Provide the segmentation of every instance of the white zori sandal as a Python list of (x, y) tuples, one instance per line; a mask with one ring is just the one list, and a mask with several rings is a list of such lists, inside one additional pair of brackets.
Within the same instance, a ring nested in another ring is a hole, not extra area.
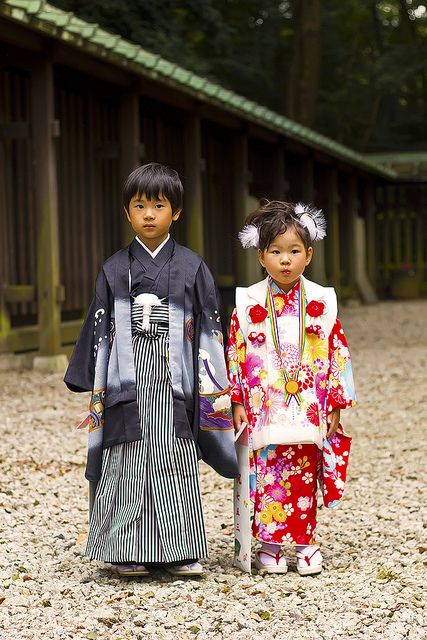
[(184, 565), (166, 565), (165, 568), (167, 572), (174, 576), (202, 576), (204, 573), (204, 567), (197, 561), (192, 563)]
[(304, 547), (306, 548), (302, 551), (296, 551), (297, 563), (297, 570), (300, 576), (314, 575), (322, 572), (322, 558), (319, 547), (314, 545)]
[[(262, 548), (255, 552), (255, 560), (254, 564), (258, 570), (264, 573), (279, 574), (283, 574), (287, 572), (288, 568), (283, 552), (280, 549), (277, 554), (261, 547)], [(261, 554), (273, 559), (271, 562), (263, 563), (260, 557)]]
[(133, 564), (125, 564), (121, 565), (113, 564), (118, 574), (123, 577), (149, 576), (150, 574), (149, 570), (143, 565)]

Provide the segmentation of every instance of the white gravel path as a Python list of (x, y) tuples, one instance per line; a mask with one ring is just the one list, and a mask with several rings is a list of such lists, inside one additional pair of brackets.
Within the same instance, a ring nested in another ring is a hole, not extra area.
[(347, 308), (341, 315), (354, 360), (359, 406), (344, 415), (344, 425), (354, 436), (349, 481), (343, 503), (335, 510), (320, 509), (319, 535), (326, 566), (320, 577), (302, 578), (295, 571), (294, 552), (289, 548), (290, 573), (277, 577), (246, 576), (232, 566), (232, 485), (202, 464), (202, 483), (210, 551), (206, 577), (199, 580), (177, 580), (160, 571), (147, 579), (119, 579), (108, 567), (82, 557), (87, 523), (87, 487), (84, 479), (85, 433), (72, 428), (87, 399), (67, 391), (59, 375), (48, 376), (32, 372), (0, 372), (0, 478), (0, 638), (26, 640), (134, 639), (185, 640), (210, 638), (320, 640), (344, 639), (427, 640), (427, 622), (425, 593), (427, 566), (426, 459), (427, 354), (426, 335), (427, 301), (405, 303), (382, 303), (376, 306)]

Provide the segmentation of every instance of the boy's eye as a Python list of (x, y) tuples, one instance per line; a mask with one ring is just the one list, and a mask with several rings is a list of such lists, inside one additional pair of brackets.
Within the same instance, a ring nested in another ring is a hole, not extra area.
[(280, 254), (279, 253), (279, 251), (277, 250), (273, 250), (272, 253), (276, 255)]
[(297, 249), (295, 249), (291, 251), (293, 252), (291, 253), (295, 254), (299, 253), (299, 250)]

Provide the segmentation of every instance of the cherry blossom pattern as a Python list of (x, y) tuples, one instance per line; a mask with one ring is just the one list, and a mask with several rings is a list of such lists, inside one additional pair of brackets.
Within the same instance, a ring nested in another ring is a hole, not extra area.
[[(268, 449), (268, 454), (264, 450), (254, 452), (256, 466), (258, 477), (257, 489), (254, 496), (255, 504), (255, 510), (252, 528), (254, 536), (260, 540), (277, 544), (287, 543), (306, 544), (311, 544), (315, 542), (314, 534), (316, 526), (316, 500), (317, 483), (315, 471), (318, 457), (317, 446), (309, 444), (305, 444), (298, 447), (291, 447), (283, 445), (271, 445)], [(278, 463), (279, 460), (286, 461), (286, 466), (300, 469), (300, 473), (292, 475)], [(275, 458), (268, 455), (272, 449), (277, 453)]]

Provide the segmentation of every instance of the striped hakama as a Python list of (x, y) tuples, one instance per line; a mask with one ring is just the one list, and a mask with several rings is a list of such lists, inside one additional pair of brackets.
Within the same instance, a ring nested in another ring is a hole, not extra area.
[(197, 454), (195, 442), (188, 439), (176, 438), (173, 417), (172, 393), (168, 360), (168, 308), (166, 304), (152, 308), (149, 332), (142, 331), (142, 306), (132, 304), (132, 341), (135, 363), (137, 395), (142, 433), (142, 440), (115, 445), (104, 450), (101, 477), (97, 487), (90, 523), (86, 555), (94, 559), (107, 562), (166, 563), (207, 557), (207, 544), (204, 526), (199, 481)]

